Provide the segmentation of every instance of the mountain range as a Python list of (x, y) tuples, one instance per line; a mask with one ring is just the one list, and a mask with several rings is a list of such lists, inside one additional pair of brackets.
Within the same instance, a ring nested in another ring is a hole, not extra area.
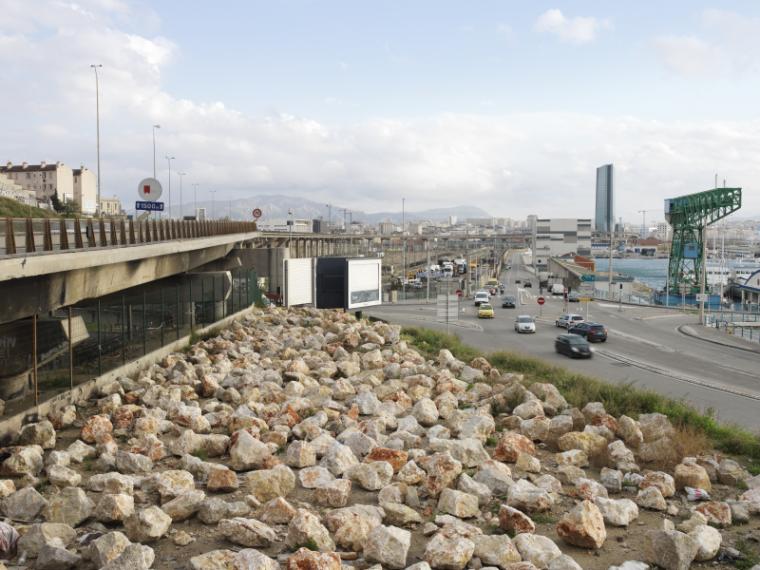
[[(344, 214), (342, 206), (332, 205), (329, 211), (325, 204), (298, 197), (278, 195), (259, 195), (248, 198), (229, 200), (199, 201), (197, 207), (206, 209), (207, 215), (211, 217), (228, 217), (234, 220), (251, 220), (253, 208), (259, 208), (262, 212), (261, 222), (288, 220), (289, 210), (293, 210), (293, 217), (297, 219), (328, 219), (328, 214), (336, 225), (342, 224)], [(435, 208), (419, 211), (405, 211), (405, 221), (446, 221), (452, 215), (461, 220), (467, 218), (488, 218), (492, 215), (477, 206), (455, 206), (453, 207)], [(370, 224), (376, 224), (382, 221), (402, 223), (402, 211), (390, 211), (369, 213), (352, 209), (350, 217), (346, 215), (346, 220), (358, 221)], [(193, 214), (194, 204), (186, 201), (183, 210), (184, 216)], [(174, 203), (174, 215), (179, 216), (179, 206)]]

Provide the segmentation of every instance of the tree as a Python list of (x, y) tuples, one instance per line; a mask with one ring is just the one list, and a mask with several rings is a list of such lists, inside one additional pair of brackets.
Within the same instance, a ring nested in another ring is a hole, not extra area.
[(60, 200), (56, 189), (56, 192), (51, 196), (50, 201), (51, 199), (51, 204), (55, 212), (60, 213), (64, 212), (64, 204)]

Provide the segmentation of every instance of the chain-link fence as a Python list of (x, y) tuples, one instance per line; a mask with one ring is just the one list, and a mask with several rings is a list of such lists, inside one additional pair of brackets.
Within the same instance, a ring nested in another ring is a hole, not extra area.
[(258, 302), (261, 296), (255, 271), (239, 268), (228, 272), (189, 274), (144, 285), (61, 309), (53, 313), (0, 325), (0, 398), (6, 402), (4, 415), (12, 415), (53, 397), (79, 384), (139, 358), (161, 347), (191, 334), (193, 330), (207, 326)]

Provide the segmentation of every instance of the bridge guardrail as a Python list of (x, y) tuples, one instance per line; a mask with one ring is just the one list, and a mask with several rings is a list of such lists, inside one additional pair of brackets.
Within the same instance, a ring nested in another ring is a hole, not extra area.
[(105, 218), (63, 218), (55, 219), (13, 218), (7, 217), (0, 224), (0, 257), (42, 252), (73, 251), (107, 247), (118, 247), (214, 236), (257, 231), (256, 222), (197, 220), (145, 220), (141, 221)]

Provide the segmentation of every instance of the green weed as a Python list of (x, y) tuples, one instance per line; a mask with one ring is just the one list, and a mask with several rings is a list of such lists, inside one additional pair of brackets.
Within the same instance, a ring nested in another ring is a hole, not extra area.
[(615, 384), (574, 372), (538, 359), (510, 352), (502, 351), (486, 355), (465, 344), (456, 336), (417, 327), (409, 327), (402, 330), (402, 337), (429, 358), (436, 359), (440, 350), (446, 348), (459, 359), (468, 362), (478, 356), (485, 356), (492, 365), (503, 371), (523, 374), (526, 387), (535, 382), (554, 384), (572, 406), (582, 407), (589, 402), (598, 401), (603, 403), (607, 412), (615, 416), (625, 414), (636, 418), (640, 414), (658, 412), (667, 415), (676, 428), (706, 435), (709, 441), (715, 448), (727, 453), (743, 456), (750, 461), (750, 472), (760, 472), (760, 436), (738, 426), (719, 422), (710, 411), (702, 412), (686, 403), (663, 396), (653, 391), (634, 387), (630, 384)]

